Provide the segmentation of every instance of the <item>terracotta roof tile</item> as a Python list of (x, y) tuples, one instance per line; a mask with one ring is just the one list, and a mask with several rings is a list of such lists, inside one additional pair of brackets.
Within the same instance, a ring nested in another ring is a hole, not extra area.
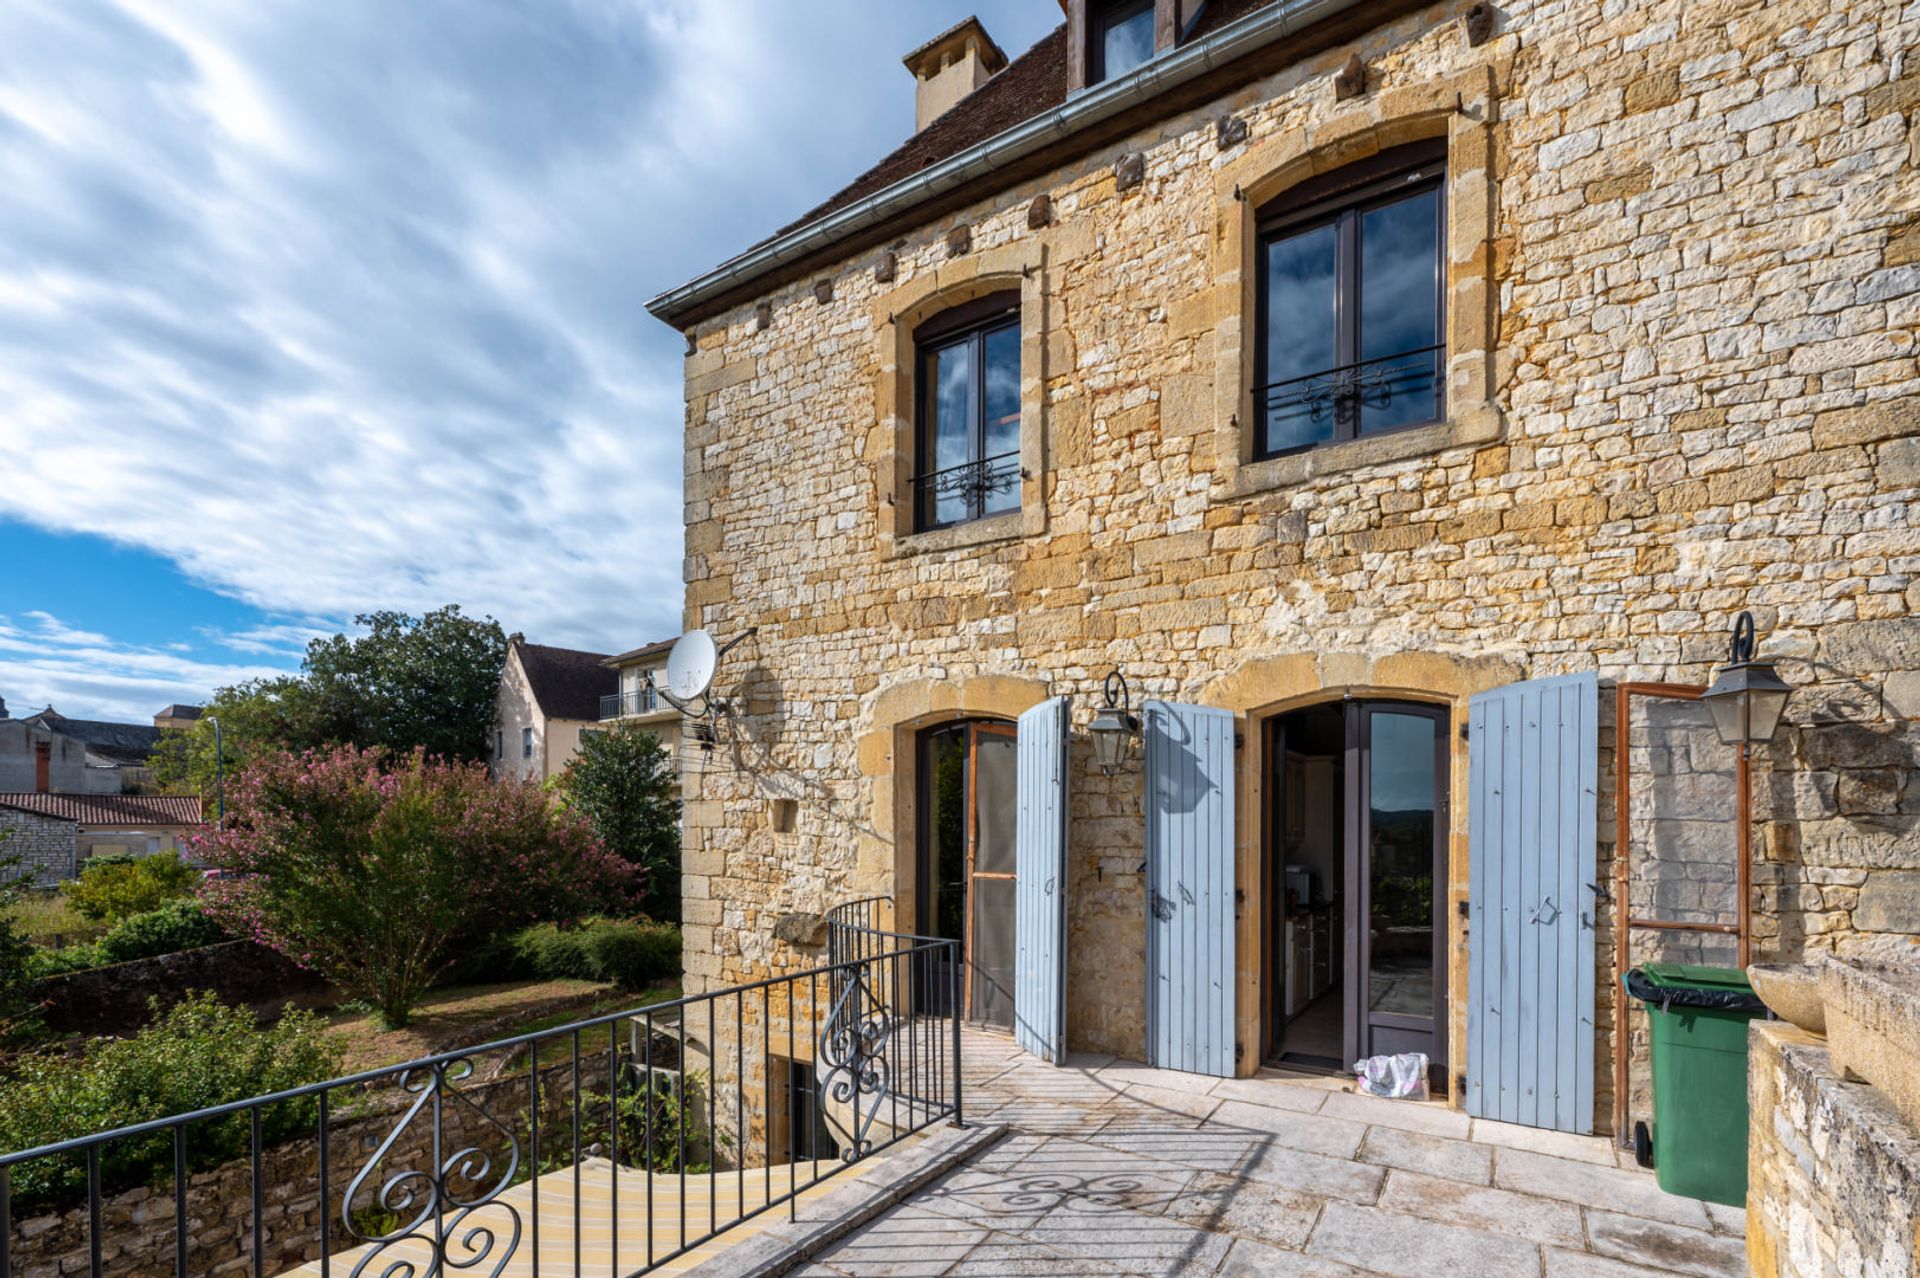
[(112, 825), (135, 826), (176, 826), (202, 824), (204, 820), (201, 799), (192, 796), (107, 794), (103, 795), (48, 793), (0, 793), (0, 807), (71, 821), (90, 826)]

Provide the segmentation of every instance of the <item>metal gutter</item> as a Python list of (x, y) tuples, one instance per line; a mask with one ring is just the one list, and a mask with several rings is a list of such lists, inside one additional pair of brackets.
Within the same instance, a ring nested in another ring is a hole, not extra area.
[(1125, 76), (1075, 94), (1064, 103), (835, 212), (766, 243), (685, 284), (654, 297), (646, 305), (650, 313), (668, 324), (695, 307), (750, 284), (762, 275), (833, 246), (839, 240), (905, 212), (921, 202), (955, 190), (1000, 168), (1103, 122), (1154, 97), (1233, 62), (1366, 0), (1282, 0), (1232, 23), (1203, 40), (1154, 59)]

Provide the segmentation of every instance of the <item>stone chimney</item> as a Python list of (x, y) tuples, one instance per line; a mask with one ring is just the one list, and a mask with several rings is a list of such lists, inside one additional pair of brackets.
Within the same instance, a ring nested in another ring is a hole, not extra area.
[(51, 780), (51, 742), (38, 740), (35, 744), (35, 793), (44, 794), (49, 793)]
[(916, 79), (916, 134), (966, 97), (1007, 65), (1007, 56), (991, 38), (977, 17), (970, 17), (910, 53), (902, 60)]

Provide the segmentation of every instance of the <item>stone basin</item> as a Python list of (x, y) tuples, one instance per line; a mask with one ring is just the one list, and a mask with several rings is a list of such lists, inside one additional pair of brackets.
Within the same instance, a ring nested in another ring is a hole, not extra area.
[(1825, 1005), (1828, 1045), (1833, 1067), (1843, 1078), (1870, 1083), (1888, 1099), (1912, 1127), (1920, 1130), (1920, 967), (1832, 959), (1821, 968), (1821, 990)]
[(1809, 962), (1756, 964), (1748, 967), (1747, 974), (1757, 994), (1774, 1015), (1812, 1033), (1826, 1034), (1826, 1020), (1820, 973), (1822, 963)]

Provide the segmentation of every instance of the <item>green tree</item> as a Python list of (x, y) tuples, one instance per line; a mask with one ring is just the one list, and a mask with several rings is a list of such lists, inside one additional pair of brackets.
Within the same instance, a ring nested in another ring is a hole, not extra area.
[(77, 912), (94, 921), (115, 923), (158, 909), (169, 901), (189, 895), (200, 876), (174, 851), (138, 857), (124, 854), (95, 857), (86, 862), (78, 878), (62, 884), (60, 889)]
[(441, 762), (418, 750), (406, 755), (343, 746), (331, 750), (264, 755), (229, 784), (228, 828), (195, 843), (198, 856), (229, 873), (202, 885), (201, 896), (213, 918), (237, 935), (251, 936), (376, 1007), (388, 1026), (404, 1026), (420, 996), (468, 948), (488, 935), (542, 920), (573, 921), (597, 912), (620, 912), (631, 907), (634, 869), (605, 849), (584, 820), (552, 803), (537, 785), (515, 781), (491, 782), (483, 765)]
[(151, 760), (157, 782), (168, 791), (213, 797), (217, 787), (215, 720), (220, 721), (219, 745), (228, 778), (266, 752), (346, 745), (406, 752), (418, 749), (452, 761), (484, 758), (507, 644), (500, 627), (492, 618), (473, 619), (452, 604), (418, 618), (387, 610), (355, 617), (366, 633), (356, 636), (341, 634), (310, 641), (300, 675), (252, 681), (218, 690), (193, 729), (165, 733)]
[(654, 733), (638, 725), (621, 722), (604, 731), (583, 734), (580, 748), (558, 780), (558, 789), (565, 803), (585, 818), (608, 849), (642, 871), (641, 909), (651, 917), (677, 923), (680, 918), (680, 861), (679, 802), (675, 795), (676, 777), (673, 759)]
[(21, 855), (6, 851), (6, 845), (14, 832), (10, 829), (0, 829), (0, 1044), (28, 1033), (33, 1023), (29, 1015), (30, 961), (35, 948), (17, 929), (12, 910), (31, 886), (33, 874), (24, 868)]

